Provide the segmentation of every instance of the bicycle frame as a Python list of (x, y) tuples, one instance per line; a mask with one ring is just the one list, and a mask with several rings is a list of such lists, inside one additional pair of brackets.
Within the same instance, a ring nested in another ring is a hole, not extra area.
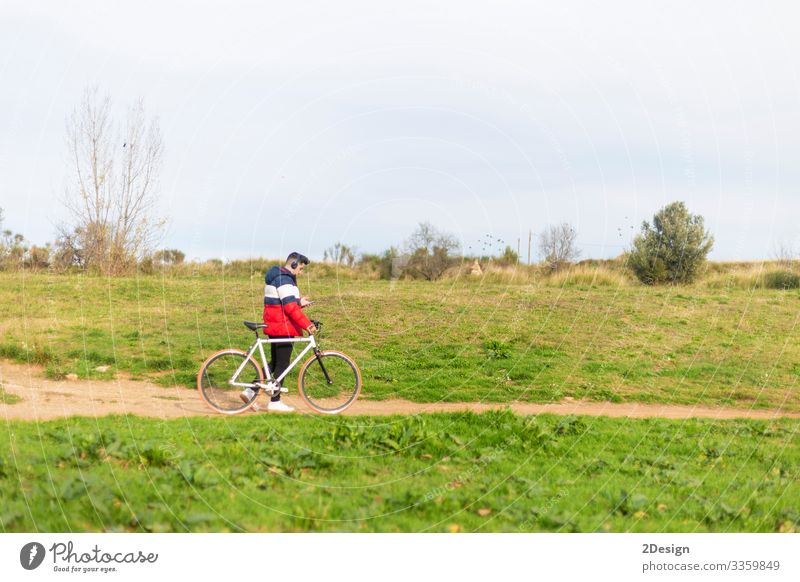
[[(307, 337), (290, 338), (268, 339), (258, 338), (256, 342), (250, 349), (246, 358), (238, 368), (229, 381), (230, 385), (246, 388), (254, 386), (252, 382), (245, 383), (237, 382), (239, 376), (242, 372), (250, 359), (258, 349), (261, 357), (262, 367), (266, 374), (265, 381), (279, 383), (297, 364), (310, 350), (317, 350), (316, 338), (312, 335)], [(308, 345), (303, 349), (278, 378), (273, 378), (271, 372), (267, 363), (263, 345), (274, 343), (308, 343)]]

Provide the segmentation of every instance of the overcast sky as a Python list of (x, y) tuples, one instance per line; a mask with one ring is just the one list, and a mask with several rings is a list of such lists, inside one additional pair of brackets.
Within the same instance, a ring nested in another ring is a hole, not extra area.
[(157, 211), (169, 221), (163, 244), (198, 258), (276, 256), (298, 249), (317, 259), (336, 240), (372, 253), (403, 241), (423, 219), (457, 235), (466, 251), (487, 234), (515, 246), (521, 237), (524, 258), (528, 232), (563, 220), (577, 226), (583, 257), (610, 257), (621, 253), (642, 221), (670, 200), (682, 200), (704, 217), (717, 242), (711, 257), (720, 260), (770, 258), (778, 241), (800, 248), (800, 37), (797, 33), (800, 11), (795, 2), (480, 2), (147, 2), (39, 2), (4, 0), (0, 6), (0, 201), (9, 227), (37, 244), (50, 240), (66, 213), (59, 201), (66, 183), (65, 120), (88, 85), (108, 92), (120, 112), (139, 96), (161, 122), (166, 150)]

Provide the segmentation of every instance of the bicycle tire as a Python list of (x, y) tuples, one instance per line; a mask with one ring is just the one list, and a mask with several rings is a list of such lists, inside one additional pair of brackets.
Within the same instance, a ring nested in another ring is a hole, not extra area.
[(236, 349), (223, 349), (209, 356), (201, 366), (197, 376), (197, 387), (203, 401), (213, 410), (220, 413), (231, 415), (241, 413), (251, 408), (257, 399), (258, 392), (246, 403), (240, 400), (239, 395), (244, 388), (237, 386), (227, 386), (226, 374), (229, 379), (244, 359), (250, 364), (242, 372), (242, 376), (246, 378), (253, 374), (257, 374), (258, 382), (263, 384), (264, 378), (260, 365), (244, 351)]
[[(354, 360), (342, 352), (334, 351), (321, 351), (309, 358), (302, 366), (298, 375), (298, 391), (307, 405), (316, 412), (323, 414), (338, 414), (352, 405), (358, 398), (362, 385), (362, 379), (360, 371)], [(337, 376), (331, 379), (336, 385), (334, 389), (328, 388), (328, 393), (338, 391), (344, 394), (345, 401), (341, 403), (331, 402), (330, 396), (326, 402), (325, 398), (311, 393), (318, 391), (311, 385), (322, 385), (320, 380), (325, 379), (321, 366), (317, 372), (312, 372), (317, 366), (311, 367), (319, 358), (329, 375)], [(342, 367), (341, 362), (347, 363), (348, 368)]]

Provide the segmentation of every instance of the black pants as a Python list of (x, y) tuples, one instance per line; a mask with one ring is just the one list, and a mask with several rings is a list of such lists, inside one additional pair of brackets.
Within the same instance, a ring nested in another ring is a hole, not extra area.
[[(271, 348), (271, 359), (269, 365), (270, 371), (272, 372), (273, 378), (277, 378), (281, 374), (288, 368), (291, 362), (291, 356), (294, 343), (288, 342), (286, 343), (274, 343), (270, 344)], [(279, 391), (271, 397), (271, 401), (279, 401), (281, 396)], [(269, 339), (274, 339), (287, 338), (292, 336), (273, 336)]]

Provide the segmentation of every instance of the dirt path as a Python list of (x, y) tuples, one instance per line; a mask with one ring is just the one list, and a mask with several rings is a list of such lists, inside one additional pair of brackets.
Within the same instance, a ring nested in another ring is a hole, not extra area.
[[(0, 419), (43, 420), (71, 416), (98, 416), (128, 413), (147, 417), (168, 418), (215, 414), (201, 401), (198, 392), (180, 387), (163, 387), (147, 382), (119, 378), (112, 381), (70, 380), (57, 381), (45, 379), (41, 368), (0, 361), (0, 383), (5, 393), (20, 397), (21, 401), (11, 404), (0, 403)], [(541, 413), (643, 418), (667, 418), (674, 419), (697, 418), (731, 419), (736, 418), (764, 419), (785, 418), (800, 418), (800, 414), (776, 410), (721, 408), (674, 405), (577, 401), (566, 399), (556, 403), (544, 404), (523, 402), (495, 403), (463, 402), (418, 403), (404, 400), (388, 400), (380, 401), (360, 400), (344, 413), (350, 415), (379, 415), (466, 411), (478, 412), (510, 406), (517, 414), (536, 414)], [(286, 402), (297, 407), (299, 412), (308, 413), (300, 398), (294, 392), (284, 397)]]

